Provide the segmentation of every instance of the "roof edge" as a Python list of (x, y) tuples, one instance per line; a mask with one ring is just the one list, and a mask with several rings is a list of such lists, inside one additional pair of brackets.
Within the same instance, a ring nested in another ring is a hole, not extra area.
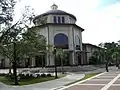
[(80, 29), (82, 30), (80, 31), (84, 31), (84, 29), (79, 26), (75, 24), (65, 23), (46, 23), (46, 24), (35, 26), (33, 27), (43, 27), (49, 25), (71, 25), (76, 27)]

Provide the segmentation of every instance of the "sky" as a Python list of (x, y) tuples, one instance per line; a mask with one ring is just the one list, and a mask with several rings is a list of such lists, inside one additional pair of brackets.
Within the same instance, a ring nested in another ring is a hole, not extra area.
[(82, 33), (82, 39), (83, 43), (89, 43), (97, 45), (102, 42), (118, 42), (116, 41), (120, 40), (120, 0), (20, 0), (20, 2), (16, 4), (15, 11), (15, 18), (14, 18), (17, 22), (17, 19), (19, 19), (23, 10), (25, 6), (30, 6), (35, 10), (35, 14), (38, 15), (43, 13), (49, 10), (51, 10), (50, 6), (54, 3), (57, 5), (58, 5), (58, 9), (65, 11), (72, 14), (76, 16), (77, 20), (76, 24), (85, 29)]

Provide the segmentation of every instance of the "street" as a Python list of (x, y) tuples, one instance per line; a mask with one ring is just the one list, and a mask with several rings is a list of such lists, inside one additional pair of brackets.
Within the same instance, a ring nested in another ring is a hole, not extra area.
[(92, 78), (89, 78), (89, 79), (78, 82), (69, 86), (67, 86), (59, 90), (120, 90), (120, 72), (118, 71), (112, 71), (110, 72), (106, 73), (108, 72), (102, 73)]

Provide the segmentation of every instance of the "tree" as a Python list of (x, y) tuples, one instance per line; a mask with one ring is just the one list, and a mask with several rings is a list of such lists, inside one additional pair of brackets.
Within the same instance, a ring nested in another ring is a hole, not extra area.
[[(120, 50), (119, 49), (118, 47), (120, 46), (118, 45), (119, 43), (115, 43), (115, 42), (105, 42), (105, 43), (98, 44), (103, 47), (104, 50), (105, 61), (106, 61), (105, 67), (106, 66), (106, 71), (110, 71), (108, 70), (108, 66), (109, 64), (114, 63), (114, 60), (113, 59), (116, 58), (116, 55), (119, 56), (118, 54)], [(117, 61), (118, 59), (116, 59)], [(118, 58), (118, 57), (117, 57)]]
[(13, 17), (14, 7), (16, 3), (16, 1), (14, 0), (0, 0), (0, 12), (1, 10), (0, 15), (0, 24), (2, 24), (9, 25), (11, 21), (12, 22), (13, 21)]
[(65, 50), (60, 48), (57, 48), (56, 51), (56, 57), (58, 61), (59, 59), (61, 64), (62, 70), (63, 75), (64, 73), (64, 66), (66, 63), (67, 54)]
[(99, 65), (104, 63), (105, 62), (104, 59), (104, 49), (102, 48), (101, 47), (99, 51), (95, 51), (93, 52), (91, 57), (89, 58), (90, 62), (90, 64)]
[[(1, 22), (1, 24), (4, 24), (5, 23), (5, 25), (8, 25), (8, 26), (6, 26), (6, 28), (3, 29), (3, 30), (1, 30), (0, 43), (1, 43), (1, 45), (4, 47), (4, 46), (6, 46), (6, 48), (8, 48), (8, 46), (11, 46), (12, 45), (11, 49), (9, 50), (9, 49), (8, 49), (8, 52), (7, 52), (7, 49), (6, 50), (5, 52), (9, 53), (9, 52), (11, 52), (10, 50), (12, 50), (13, 52), (12, 52), (12, 55), (9, 54), (10, 57), (8, 57), (11, 60), (11, 56), (12, 56), (13, 73), (14, 72), (14, 76), (15, 76), (15, 84), (18, 84), (18, 82), (17, 82), (17, 74), (16, 74), (16, 71), (17, 71), (16, 60), (17, 59), (17, 50), (16, 51), (17, 47), (16, 46), (18, 46), (20, 43), (19, 41), (21, 41), (22, 38), (21, 36), (24, 31), (28, 28), (27, 24), (26, 24), (28, 21), (31, 21), (33, 16), (34, 16), (33, 13), (32, 14), (23, 13), (22, 18), (19, 19), (16, 23), (12, 25), (10, 24), (9, 18), (8, 21), (7, 20), (6, 18), (2, 18), (2, 19), (5, 19), (3, 21), (5, 20), (6, 22)], [(7, 16), (8, 13), (11, 15), (11, 19), (13, 14), (14, 8), (13, 7), (14, 7), (13, 0), (10, 0), (11, 1), (11, 4), (10, 4), (12, 7), (8, 7), (8, 8), (6, 8), (7, 10), (4, 10), (4, 15), (6, 15)], [(4, 2), (2, 2), (3, 6), (5, 2), (5, 5), (8, 5), (9, 6), (9, 4), (10, 2), (8, 0), (5, 1), (5, 0), (3, 0)], [(25, 9), (25, 10), (29, 10), (29, 9)], [(9, 8), (12, 8), (12, 10), (10, 9)], [(9, 13), (10, 11), (11, 13)], [(7, 2), (6, 1), (7, 1)], [(30, 15), (30, 16), (29, 16)], [(12, 20), (11, 20), (12, 21)], [(18, 45), (17, 45), (18, 44)], [(20, 54), (20, 53), (19, 54)]]
[(120, 61), (120, 53), (118, 52), (114, 52), (112, 56), (115, 61), (116, 65), (118, 68), (119, 69), (120, 69), (119, 64), (120, 64), (119, 59)]
[(33, 28), (29, 28), (26, 32), (22, 34), (22, 38), (19, 43), (19, 47), (20, 46), (18, 51), (16, 52), (19, 54), (16, 54), (20, 56), (18, 57), (26, 56), (30, 56), (30, 54), (34, 54), (34, 55), (42, 53), (45, 53), (46, 51), (46, 38), (45, 40), (44, 36), (37, 34), (36, 29), (35, 27), (31, 27)]

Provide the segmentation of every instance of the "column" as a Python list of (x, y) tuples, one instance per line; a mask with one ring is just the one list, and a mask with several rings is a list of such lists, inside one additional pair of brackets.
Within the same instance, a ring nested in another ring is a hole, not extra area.
[(47, 59), (46, 66), (54, 66), (54, 56), (52, 52), (48, 52), (47, 55)]
[(35, 57), (32, 57), (31, 60), (31, 66), (34, 67), (35, 67)]
[(75, 57), (74, 52), (70, 52), (69, 57), (70, 66), (71, 65), (75, 65)]

